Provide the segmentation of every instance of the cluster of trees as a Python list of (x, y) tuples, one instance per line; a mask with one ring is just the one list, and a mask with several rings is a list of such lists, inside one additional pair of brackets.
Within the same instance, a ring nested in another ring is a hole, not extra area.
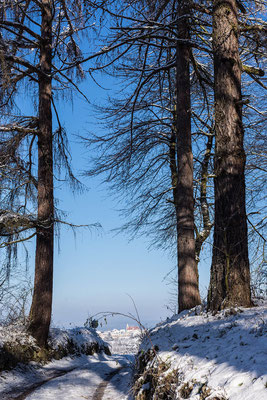
[[(134, 0), (127, 2), (116, 0), (7, 0), (0, 5), (0, 32), (1, 136), (0, 147), (1, 169), (1, 247), (7, 247), (8, 254), (7, 272), (17, 244), (36, 235), (35, 277), (33, 297), (29, 318), (29, 330), (41, 346), (46, 345), (51, 317), (52, 296), (54, 225), (61, 222), (54, 204), (54, 175), (65, 166), (66, 178), (75, 186), (80, 184), (73, 175), (69, 162), (67, 139), (57, 108), (59, 97), (77, 91), (82, 94), (78, 83), (88, 75), (92, 77), (98, 71), (109, 73), (120, 81), (121, 92), (96, 109), (107, 128), (105, 134), (88, 136), (85, 141), (95, 155), (89, 175), (102, 174), (112, 191), (123, 196), (128, 206), (124, 211), (129, 220), (121, 229), (150, 236), (153, 244), (176, 250), (178, 269), (178, 298), (179, 312), (199, 304), (198, 264), (203, 246), (214, 230), (210, 284), (208, 296), (208, 308), (215, 311), (233, 305), (251, 306), (248, 221), (252, 229), (251, 237), (261, 245), (265, 244), (262, 193), (266, 159), (266, 142), (263, 135), (264, 115), (262, 105), (264, 86), (262, 65), (266, 24), (263, 19), (263, 1), (211, 0), (196, 1), (182, 0)], [(31, 99), (35, 115), (27, 115), (24, 109), (17, 106), (23, 89)], [(245, 186), (245, 175), (249, 184), (249, 192)]]

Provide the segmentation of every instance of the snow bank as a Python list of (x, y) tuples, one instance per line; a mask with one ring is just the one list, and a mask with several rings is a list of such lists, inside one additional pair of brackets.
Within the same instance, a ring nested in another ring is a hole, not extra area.
[(36, 346), (36, 342), (35, 341), (26, 331), (25, 325), (24, 325), (20, 323), (15, 323), (11, 325), (7, 325), (1, 326), (0, 324), (0, 348), (1, 348), (7, 343), (11, 343), (23, 345), (29, 345)]
[(50, 331), (49, 339), (48, 343), (51, 348), (56, 351), (60, 351), (63, 349), (67, 349), (69, 350), (68, 354), (72, 352), (76, 354), (85, 354), (90, 355), (96, 352), (104, 351), (109, 354), (110, 352), (107, 344), (103, 341), (95, 330), (90, 328), (75, 328), (66, 330), (62, 330), (57, 328), (52, 328)]
[[(214, 315), (198, 307), (175, 316), (159, 324), (149, 332), (149, 337), (143, 340), (137, 359), (137, 374), (135, 384), (136, 399), (159, 399), (161, 394), (159, 386), (165, 391), (166, 398), (175, 399), (186, 398), (194, 400), (213, 399), (244, 400), (267, 399), (267, 302), (253, 308), (248, 309), (240, 308), (227, 309)], [(153, 342), (154, 350), (151, 350)]]
[(0, 326), (0, 371), (6, 369), (14, 368), (19, 363), (27, 363), (31, 361), (41, 362), (50, 360), (54, 358), (57, 359), (70, 355), (78, 355), (83, 354), (90, 355), (104, 351), (105, 353), (110, 354), (108, 346), (99, 336), (94, 329), (84, 328), (75, 328), (67, 330), (63, 330), (55, 328), (51, 328), (48, 343), (48, 350), (39, 348), (34, 338), (28, 334), (26, 326), (22, 324), (17, 323), (6, 326)]

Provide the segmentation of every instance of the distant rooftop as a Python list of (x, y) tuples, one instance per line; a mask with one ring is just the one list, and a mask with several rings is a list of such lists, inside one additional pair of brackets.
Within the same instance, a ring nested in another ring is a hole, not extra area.
[(141, 329), (137, 326), (129, 326), (127, 323), (126, 328), (127, 331), (132, 330), (139, 330)]

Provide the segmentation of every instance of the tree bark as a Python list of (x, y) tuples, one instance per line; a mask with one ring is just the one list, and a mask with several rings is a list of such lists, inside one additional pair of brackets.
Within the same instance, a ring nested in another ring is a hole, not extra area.
[(239, 54), (237, 8), (236, 0), (214, 0), (213, 7), (213, 35), (214, 69), (215, 121), (215, 177), (214, 181), (215, 199), (215, 218), (213, 252), (210, 283), (208, 298), (208, 307), (215, 311), (227, 307), (236, 305), (251, 307), (250, 278), (245, 200), (245, 179), (244, 175), (245, 163), (245, 154), (243, 144), (242, 106), (241, 83), (241, 64)]
[[(191, 110), (190, 77), (190, 45), (185, 42), (182, 43), (177, 40), (176, 53), (176, 94), (177, 98), (176, 121), (176, 136), (178, 173), (177, 180), (177, 185), (174, 191), (174, 199), (176, 211), (177, 225), (177, 244), (178, 266), (178, 300), (179, 312), (193, 307), (200, 304), (200, 300), (197, 268), (195, 256), (194, 217), (193, 178), (193, 159), (191, 139)], [(189, 19), (189, 8), (187, 0), (180, 0), (178, 3), (178, 10), (177, 14), (178, 18), (178, 39), (190, 40)]]
[(51, 318), (52, 306), (53, 273), (53, 252), (54, 230), (54, 209), (53, 186), (53, 161), (52, 138), (52, 121), (51, 98), (52, 93), (51, 78), (52, 50), (52, 4), (51, 0), (42, 0), (42, 14), (41, 31), (40, 54), (39, 97), (39, 125), (38, 148), (38, 224), (36, 240), (35, 273), (34, 290), (30, 315), (30, 321), (29, 330), (35, 338), (40, 346), (46, 346), (49, 330)]

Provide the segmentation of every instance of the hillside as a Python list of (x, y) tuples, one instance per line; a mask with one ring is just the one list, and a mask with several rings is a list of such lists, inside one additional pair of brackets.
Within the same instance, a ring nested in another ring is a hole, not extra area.
[(138, 372), (135, 383), (136, 400), (157, 399), (182, 399), (201, 400), (205, 399), (214, 400), (262, 400), (267, 399), (267, 303), (263, 302), (256, 307), (248, 309), (240, 308), (227, 309), (214, 315), (203, 310), (200, 306), (175, 316), (158, 325), (149, 332), (147, 338), (142, 342), (137, 361)]

